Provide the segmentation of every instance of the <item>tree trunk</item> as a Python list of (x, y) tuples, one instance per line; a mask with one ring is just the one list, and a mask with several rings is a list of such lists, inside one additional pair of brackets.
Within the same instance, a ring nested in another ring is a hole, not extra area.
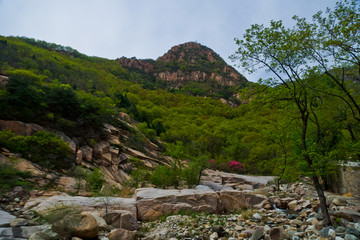
[(324, 192), (319, 182), (319, 180), (317, 176), (313, 176), (312, 179), (315, 186), (316, 191), (320, 201), (320, 207), (324, 222), (325, 227), (326, 226), (328, 226), (332, 225), (326, 204), (326, 198), (324, 194)]

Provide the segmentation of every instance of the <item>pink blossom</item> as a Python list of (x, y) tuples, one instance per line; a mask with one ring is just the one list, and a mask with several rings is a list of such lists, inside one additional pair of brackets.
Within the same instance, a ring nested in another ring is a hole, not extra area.
[(238, 162), (239, 161), (230, 161), (228, 164), (231, 169), (234, 170), (238, 170), (244, 168), (244, 165), (243, 164)]

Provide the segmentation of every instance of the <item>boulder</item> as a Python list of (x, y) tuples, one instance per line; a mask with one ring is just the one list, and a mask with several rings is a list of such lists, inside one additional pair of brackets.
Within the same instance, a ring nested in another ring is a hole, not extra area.
[(136, 217), (136, 204), (134, 198), (105, 197), (92, 197), (70, 196), (64, 193), (49, 197), (40, 197), (31, 199), (25, 204), (24, 209), (27, 210), (32, 210), (40, 214), (46, 213), (47, 209), (48, 209), (60, 204), (67, 205), (77, 206), (81, 207), (85, 211), (93, 211), (106, 212), (106, 210), (109, 212), (116, 210), (126, 210), (130, 212)]
[(336, 205), (337, 206), (346, 206), (347, 204), (347, 203), (346, 199), (342, 198), (337, 198), (339, 197), (335, 198), (334, 198), (332, 202), (332, 204)]
[(111, 231), (108, 236), (109, 240), (135, 240), (136, 238), (136, 231), (131, 231), (123, 229), (116, 229), (112, 231)]
[(275, 227), (270, 230), (270, 238), (273, 240), (277, 240), (290, 239), (290, 237), (288, 233), (281, 227)]
[(358, 212), (350, 210), (345, 209), (343, 210), (337, 211), (333, 213), (334, 216), (340, 218), (342, 218), (349, 221), (357, 223), (360, 223), (360, 212)]
[(39, 131), (44, 130), (44, 128), (39, 125), (31, 123), (25, 123), (18, 121), (10, 121), (0, 120), (0, 130), (10, 130), (16, 134), (17, 135), (29, 136)]
[(4, 211), (0, 210), (0, 227), (8, 227), (10, 226), (10, 222), (16, 218), (16, 217)]
[(87, 145), (83, 145), (80, 149), (82, 153), (82, 159), (85, 161), (90, 162), (88, 163), (92, 162), (93, 154), (93, 149)]
[(11, 219), (10, 226), (11, 227), (16, 227), (25, 226), (29, 225), (29, 223), (27, 219), (21, 218), (16, 218), (12, 220)]
[(81, 179), (76, 179), (72, 177), (61, 177), (56, 180), (56, 182), (57, 186), (62, 190), (65, 192), (71, 193), (75, 193), (79, 191), (82, 188), (86, 186), (86, 181), (85, 181)]
[(243, 209), (244, 208), (257, 208), (259, 209), (269, 202), (267, 197), (262, 195), (245, 192), (239, 191), (234, 191), (225, 190), (221, 191), (220, 192), (220, 199), (223, 205), (224, 209), (224, 211), (228, 213), (231, 212)]
[(115, 228), (120, 228), (131, 231), (136, 230), (139, 228), (136, 217), (130, 212), (125, 210), (116, 210), (110, 213), (109, 213), (104, 216), (103, 217), (107, 224), (112, 226)]
[(94, 153), (97, 158), (99, 158), (104, 154), (108, 153), (109, 151), (110, 144), (108, 142), (102, 141), (103, 142), (99, 142), (95, 144), (94, 149)]
[(24, 172), (28, 172), (33, 176), (37, 177), (41, 177), (45, 175), (46, 174), (38, 165), (31, 162), (25, 159), (19, 158), (17, 158), (16, 161), (13, 161), (14, 165), (15, 168), (20, 171)]
[(79, 217), (79, 221), (75, 223), (73, 222), (69, 222), (69, 224), (71, 224), (68, 229), (71, 229), (71, 235), (77, 237), (85, 239), (90, 239), (94, 238), (98, 236), (99, 228), (96, 219), (89, 213), (83, 212), (85, 213), (81, 213)]
[(298, 202), (297, 200), (294, 200), (288, 203), (288, 208), (291, 210), (295, 210), (296, 206), (297, 208)]
[(76, 153), (76, 158), (75, 163), (78, 165), (80, 165), (82, 161), (83, 157), (81, 149), (79, 149)]
[(94, 211), (95, 212), (89, 212), (95, 219), (99, 228), (99, 231), (106, 230), (110, 229), (109, 228), (109, 227), (106, 222), (102, 217), (100, 217), (98, 212)]
[(202, 212), (213, 213), (221, 212), (222, 208), (217, 194), (212, 190), (207, 188), (205, 189), (193, 189), (171, 190), (167, 190), (151, 188), (142, 188), (136, 190), (137, 209), (138, 215), (138, 219), (143, 220), (152, 220), (158, 218), (159, 216), (182, 211)]

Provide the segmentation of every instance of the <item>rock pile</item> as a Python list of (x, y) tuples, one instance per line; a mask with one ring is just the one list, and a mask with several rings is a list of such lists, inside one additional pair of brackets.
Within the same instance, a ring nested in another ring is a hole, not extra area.
[[(318, 202), (314, 196), (314, 189), (309, 185), (302, 183), (297, 183), (290, 186), (282, 186), (281, 194), (274, 192), (274, 187), (263, 186), (258, 189), (248, 182), (246, 184), (253, 186), (254, 190), (236, 190), (232, 187), (213, 182), (210, 187), (199, 185), (195, 189), (169, 190), (150, 188), (137, 189), (134, 198), (68, 196), (67, 194), (54, 192), (52, 196), (37, 196), (36, 191), (27, 194), (19, 195), (20, 187), (7, 196), (12, 199), (12, 208), (2, 204), (2, 208), (12, 212), (14, 216), (10, 216), (0, 210), (0, 239), (30, 239), (34, 240), (49, 239), (59, 239), (62, 233), (67, 234), (77, 240), (82, 239), (120, 240), (125, 239), (174, 239), (198, 239), (228, 239), (232, 240), (239, 239), (330, 239), (341, 240), (360, 239), (360, 201), (356, 198), (327, 194), (330, 214), (334, 227), (327, 227), (323, 225), (322, 218)], [(64, 217), (52, 224), (39, 225), (35, 214), (44, 216), (49, 213), (49, 209), (60, 208), (64, 206), (76, 207), (80, 212), (70, 212), (69, 216)], [(16, 206), (17, 201), (27, 201), (23, 206)], [(225, 184), (235, 182), (227, 180)]]

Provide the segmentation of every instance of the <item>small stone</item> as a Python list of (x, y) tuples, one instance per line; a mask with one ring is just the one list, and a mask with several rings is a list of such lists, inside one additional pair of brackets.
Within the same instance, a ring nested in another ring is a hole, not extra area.
[(336, 240), (344, 240), (344, 238), (336, 236), (335, 239)]
[(300, 220), (296, 219), (292, 221), (293, 224), (299, 226), (300, 226), (304, 223)]
[(262, 217), (259, 213), (255, 213), (253, 216), (253, 218), (257, 220), (261, 220), (262, 218)]
[(344, 229), (346, 228), (342, 226), (338, 226), (335, 230), (336, 233), (344, 233), (346, 229)]
[(334, 229), (329, 229), (328, 233), (328, 237), (332, 239), (334, 239), (336, 237), (336, 233)]
[(210, 240), (215, 240), (219, 238), (218, 233), (217, 232), (213, 232), (209, 237)]
[(256, 229), (253, 234), (251, 238), (249, 239), (252, 240), (258, 240), (262, 238), (264, 234), (263, 230), (261, 229)]
[(351, 234), (345, 234), (345, 236), (344, 240), (357, 240), (359, 239), (355, 236)]
[(330, 230), (333, 230), (335, 235), (335, 229), (334, 231), (333, 227), (329, 226), (330, 227), (326, 227), (322, 229), (319, 231), (321, 236), (325, 238), (329, 238), (329, 234)]
[(355, 223), (354, 225), (354, 229), (360, 232), (360, 223)]
[(15, 218), (17, 219), (13, 219), (10, 223), (10, 227), (14, 227), (27, 226), (28, 224), (28, 220), (27, 220), (23, 218)]
[(332, 204), (336, 205), (337, 206), (345, 206), (347, 205), (347, 201), (345, 199), (341, 198), (334, 198), (332, 202)]
[(306, 222), (312, 224), (312, 225), (316, 225), (320, 223), (319, 222), (317, 218), (315, 217), (314, 217), (307, 219)]

